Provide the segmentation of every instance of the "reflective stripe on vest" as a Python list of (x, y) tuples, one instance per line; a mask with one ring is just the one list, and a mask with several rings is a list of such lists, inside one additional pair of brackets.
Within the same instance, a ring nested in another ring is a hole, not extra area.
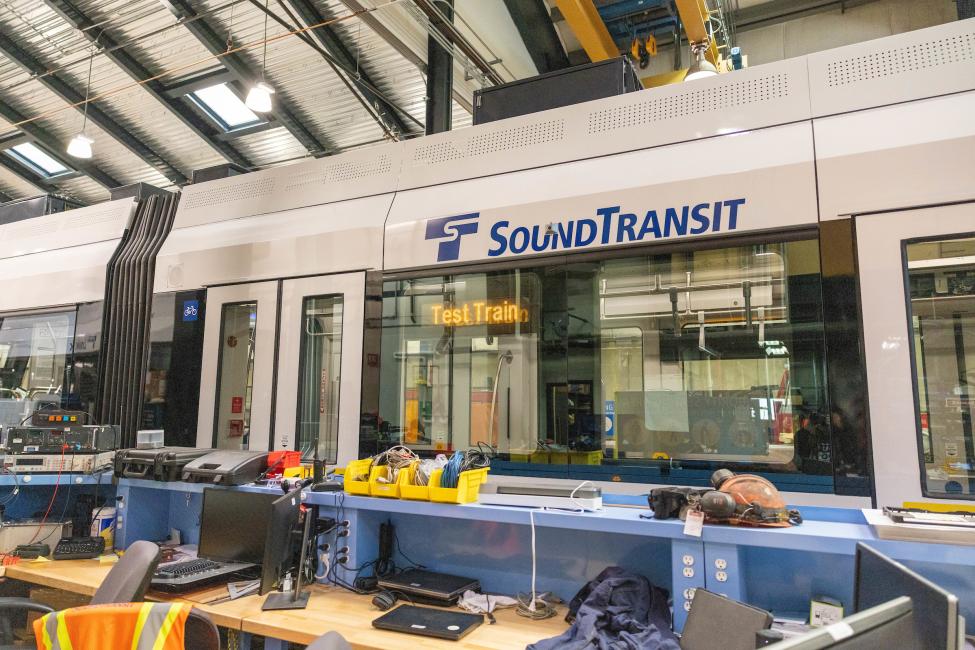
[[(34, 627), (39, 650), (84, 650), (88, 647), (93, 647), (89, 641), (93, 636), (99, 639), (98, 647), (105, 647), (109, 644), (118, 644), (122, 639), (105, 638), (105, 631), (113, 628), (105, 617), (126, 617), (129, 623), (117, 626), (132, 630), (130, 650), (170, 650), (183, 647), (183, 629), (190, 607), (182, 603), (133, 603), (129, 604), (112, 604), (75, 608), (48, 614), (35, 622)], [(172, 635), (176, 623), (180, 623), (179, 634)], [(131, 617), (135, 617), (134, 625)]]

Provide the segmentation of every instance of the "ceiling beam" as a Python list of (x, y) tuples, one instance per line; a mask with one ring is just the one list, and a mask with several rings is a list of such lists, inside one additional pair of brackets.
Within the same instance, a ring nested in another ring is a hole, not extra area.
[(6, 203), (14, 199), (10, 196), (10, 195), (3, 191), (0, 191), (0, 202)]
[[(61, 153), (66, 145), (60, 139), (41, 127), (35, 122), (27, 122), (17, 127), (24, 135), (40, 144), (58, 158), (62, 158)], [(65, 159), (66, 166), (73, 168), (85, 174), (104, 188), (109, 189), (122, 185), (122, 183), (90, 161), (73, 158), (69, 161)], [(23, 122), (28, 118), (6, 102), (0, 99), (0, 115), (3, 119), (12, 124)]]
[(443, 37), (467, 57), (486, 79), (495, 85), (502, 85), (505, 81), (494, 69), (491, 62), (487, 61), (453, 24), (444, 20), (445, 16), (434, 0), (414, 0), (415, 5), (425, 14), (433, 27), (438, 30)]
[[(174, 183), (181, 184), (188, 182), (188, 178), (174, 166), (119, 124), (93, 102), (88, 102), (87, 117), (100, 128), (140, 158), (147, 164), (156, 169)], [(84, 95), (55, 73), (49, 73), (47, 66), (25, 50), (5, 33), (0, 32), (0, 51), (36, 78), (42, 84), (80, 112), (84, 112), (86, 99)]]
[(0, 153), (0, 166), (5, 168), (14, 175), (46, 194), (59, 194), (59, 189), (37, 175), (31, 172), (22, 165), (5, 154)]
[[(45, 0), (46, 4), (71, 26), (80, 31), (88, 41), (103, 49), (105, 55), (133, 79), (140, 82), (154, 76), (152, 72), (143, 65), (129, 52), (122, 47), (103, 29), (92, 20), (70, 0)], [(143, 89), (172, 113), (199, 138), (230, 162), (246, 167), (251, 167), (250, 161), (232, 146), (228, 143), (214, 139), (218, 130), (212, 127), (180, 98), (171, 98), (166, 94), (164, 85), (157, 78), (141, 84)]]
[[(207, 21), (199, 15), (187, 0), (159, 0), (211, 54), (219, 56), (219, 60), (235, 77), (238, 81), (248, 86), (254, 84), (260, 78), (250, 68), (244, 58), (237, 53), (226, 54), (227, 43)], [(334, 152), (338, 149), (333, 143), (321, 140), (314, 135), (289, 108), (278, 100), (271, 114), (314, 156), (326, 155)]]
[[(350, 85), (350, 89), (376, 118), (385, 129), (392, 127), (401, 135), (409, 134), (410, 130), (395, 108), (372, 89), (376, 87), (365, 71), (361, 68), (336, 30), (329, 24), (310, 30), (311, 35), (317, 40), (323, 49), (335, 59), (345, 69), (354, 69), (358, 71), (358, 76), (346, 73), (337, 66), (332, 64), (333, 70)], [(307, 26), (323, 23), (334, 17), (325, 17), (310, 0), (285, 0)]]
[(542, 74), (569, 67), (569, 61), (559, 38), (544, 0), (504, 0), (507, 9), (520, 35), (539, 74)]

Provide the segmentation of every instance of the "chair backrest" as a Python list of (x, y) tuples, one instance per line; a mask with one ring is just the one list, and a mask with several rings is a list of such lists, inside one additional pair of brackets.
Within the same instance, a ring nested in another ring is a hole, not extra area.
[(92, 605), (111, 603), (138, 602), (143, 600), (161, 556), (161, 551), (157, 544), (147, 541), (137, 541), (130, 546), (108, 574), (103, 582), (91, 599)]
[(196, 650), (220, 650), (220, 639), (218, 630), (207, 614), (193, 607), (185, 623), (184, 647)]
[(314, 640), (311, 644), (307, 646), (306, 650), (352, 650), (352, 646), (338, 633), (334, 631), (330, 631)]

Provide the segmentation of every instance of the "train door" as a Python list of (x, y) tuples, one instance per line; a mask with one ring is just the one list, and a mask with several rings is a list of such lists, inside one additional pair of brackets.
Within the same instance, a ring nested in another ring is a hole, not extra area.
[(272, 406), (271, 379), (273, 375), (275, 349), (278, 282), (272, 281), (210, 288), (207, 291), (207, 318), (205, 323), (197, 438), (197, 446), (230, 449), (264, 450), (269, 447)]
[(359, 429), (362, 362), (365, 274), (361, 272), (282, 281), (279, 353), (275, 411), (275, 448), (298, 449), (311, 458), (317, 441), (319, 457), (329, 464), (344, 463), (356, 459)]
[(975, 439), (972, 435), (975, 397), (975, 202), (856, 217), (859, 274), (870, 407), (875, 484), (878, 506), (922, 502), (952, 507), (975, 506)]

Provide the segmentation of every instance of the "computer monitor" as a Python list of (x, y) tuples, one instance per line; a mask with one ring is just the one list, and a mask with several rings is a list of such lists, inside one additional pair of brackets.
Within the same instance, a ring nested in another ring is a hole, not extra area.
[(301, 490), (295, 490), (278, 498), (271, 504), (264, 545), (260, 591), (261, 596), (273, 589), (283, 574), (294, 566), (297, 560), (295, 551), (297, 546), (295, 536), (299, 520), (301, 501)]
[(204, 491), (198, 557), (217, 561), (259, 564), (263, 561), (271, 508), (278, 495), (211, 488)]
[(904, 648), (903, 640), (912, 634), (913, 622), (911, 599), (903, 596), (844, 618), (838, 623), (815, 629), (805, 634), (773, 644), (769, 647), (778, 650), (887, 650)]
[(854, 599), (854, 611), (861, 611), (887, 601), (896, 596), (909, 596), (913, 602), (913, 631), (908, 638), (913, 637), (913, 646), (906, 645), (903, 639), (899, 647), (938, 650), (955, 650), (958, 646), (958, 601), (957, 597), (899, 563), (863, 543), (858, 543), (856, 554), (856, 571)]

